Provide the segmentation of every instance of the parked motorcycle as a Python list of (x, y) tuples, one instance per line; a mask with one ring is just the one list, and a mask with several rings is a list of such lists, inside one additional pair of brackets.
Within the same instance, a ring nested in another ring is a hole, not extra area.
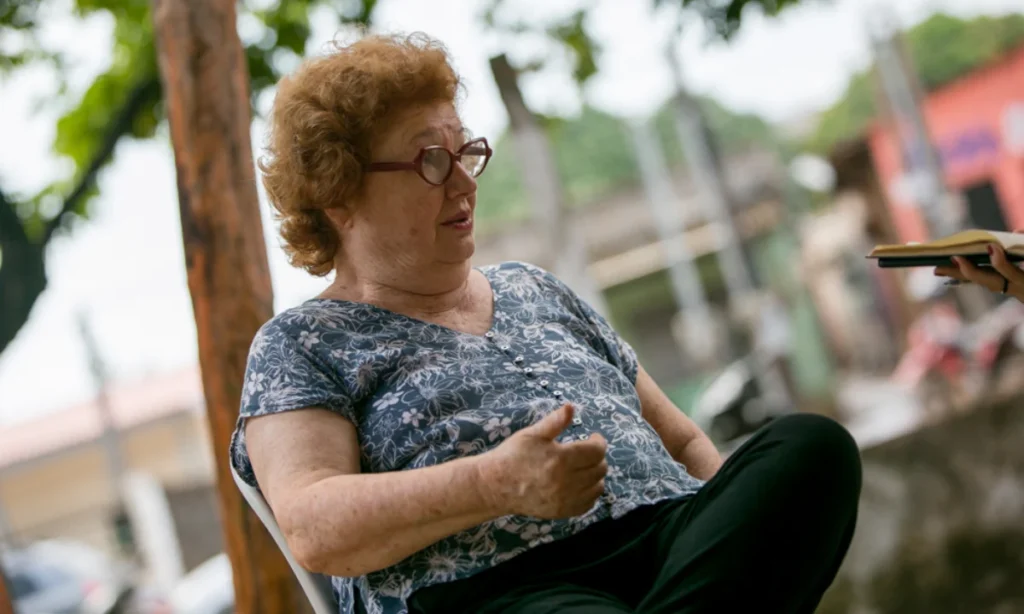
[(1007, 300), (971, 323), (965, 323), (950, 299), (946, 298), (945, 287), (937, 282), (930, 285), (920, 283), (913, 285), (920, 290), (916, 297), (928, 306), (910, 327), (907, 338), (908, 346), (892, 374), (892, 380), (916, 393), (928, 415), (940, 415), (951, 406), (958, 406), (996, 388), (1006, 366), (1014, 356), (1024, 352), (1024, 305), (1015, 300)]
[(1009, 298), (974, 322), (965, 327), (961, 334), (963, 347), (969, 359), (973, 388), (975, 392), (994, 391), (999, 387), (1007, 366), (1013, 362), (1014, 358), (1024, 354), (1024, 304)]
[(777, 417), (791, 412), (793, 408), (774, 399), (762, 390), (755, 369), (761, 368), (759, 359), (753, 354), (731, 363), (711, 380), (698, 396), (693, 406), (692, 418), (718, 446), (727, 446), (748, 436)]
[(968, 353), (962, 342), (963, 322), (955, 307), (950, 302), (933, 302), (911, 325), (907, 335), (907, 348), (891, 376), (893, 381), (916, 392), (927, 414), (936, 415), (943, 413), (950, 405), (962, 402), (967, 394), (967, 377)]

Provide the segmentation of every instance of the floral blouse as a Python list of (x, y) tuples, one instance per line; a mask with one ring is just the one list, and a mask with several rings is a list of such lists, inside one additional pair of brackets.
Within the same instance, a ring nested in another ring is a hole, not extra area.
[(406, 614), (406, 599), (419, 588), (469, 577), (539, 545), (569, 536), (600, 520), (619, 517), (640, 506), (695, 493), (703, 484), (670, 456), (656, 432), (641, 417), (641, 406), (635, 387), (638, 365), (634, 352), (596, 312), (553, 275), (533, 265), (512, 262), (480, 269), (492, 286), (494, 311), (492, 326), (483, 336), (463, 333), (366, 304), (316, 298), (281, 313), (263, 326), (251, 346), (238, 423), (231, 446), (233, 465), (246, 482), (257, 485), (246, 451), (243, 422), (250, 417), (316, 406), (333, 410), (358, 427), (362, 472), (383, 472), (416, 469), (491, 450), (514, 432), (533, 423), (568, 401), (578, 408), (572, 424), (561, 436), (562, 441), (585, 438), (598, 432), (608, 441), (606, 491), (589, 512), (570, 519), (548, 520), (518, 516), (501, 517), (446, 538), (385, 569), (356, 578), (332, 578), (341, 613)]

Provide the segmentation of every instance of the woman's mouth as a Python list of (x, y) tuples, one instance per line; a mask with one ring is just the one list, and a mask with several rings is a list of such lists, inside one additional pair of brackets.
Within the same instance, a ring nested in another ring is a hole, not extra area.
[(448, 227), (457, 230), (462, 231), (471, 230), (473, 227), (473, 219), (471, 215), (465, 215), (453, 219), (443, 223), (442, 226)]

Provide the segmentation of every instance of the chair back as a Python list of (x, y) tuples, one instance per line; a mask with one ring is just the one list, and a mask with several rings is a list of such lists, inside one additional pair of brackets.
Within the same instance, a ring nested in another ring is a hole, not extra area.
[(286, 559), (313, 608), (315, 614), (338, 614), (338, 608), (329, 579), (319, 574), (313, 574), (299, 565), (290, 551), (284, 536), (268, 504), (259, 490), (246, 483), (232, 466), (232, 476), (243, 497), (259, 518), (271, 535)]

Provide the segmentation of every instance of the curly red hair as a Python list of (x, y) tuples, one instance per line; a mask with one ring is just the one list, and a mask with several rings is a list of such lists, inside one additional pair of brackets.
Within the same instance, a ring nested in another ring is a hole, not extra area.
[(265, 187), (280, 224), (279, 231), (292, 264), (320, 277), (332, 271), (340, 239), (323, 210), (345, 205), (347, 199), (358, 192), (363, 182), (363, 168), (370, 160), (370, 144), (389, 116), (413, 106), (440, 101), (455, 102), (461, 84), (443, 44), (422, 33), (405, 36), (371, 35), (349, 45), (336, 44), (328, 54), (307, 60), (292, 74), (279, 82), (271, 116), (266, 155), (259, 163)]

